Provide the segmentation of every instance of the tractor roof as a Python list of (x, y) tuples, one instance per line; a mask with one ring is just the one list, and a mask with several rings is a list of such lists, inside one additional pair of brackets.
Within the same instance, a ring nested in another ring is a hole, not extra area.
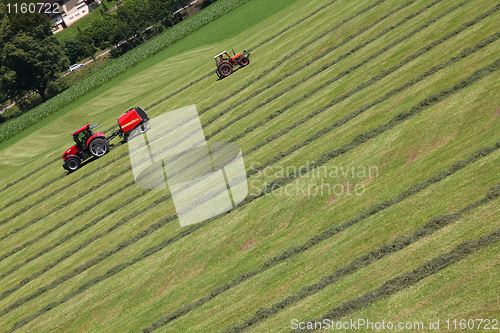
[(81, 132), (87, 129), (88, 129), (89, 123), (87, 123), (87, 124), (78, 130), (73, 133), (73, 135), (76, 135)]
[(215, 56), (214, 55), (214, 59), (222, 55), (227, 54), (227, 51), (224, 51), (219, 54)]

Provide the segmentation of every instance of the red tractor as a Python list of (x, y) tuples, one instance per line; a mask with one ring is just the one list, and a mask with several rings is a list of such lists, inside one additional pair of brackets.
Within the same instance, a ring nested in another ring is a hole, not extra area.
[(118, 136), (123, 137), (124, 141), (128, 141), (130, 135), (133, 129), (139, 127), (139, 132), (146, 132), (146, 122), (150, 119), (142, 108), (136, 107), (128, 111), (118, 118), (118, 123), (119, 129), (112, 132), (110, 136), (106, 137), (104, 133), (95, 133), (91, 130), (100, 124), (90, 125), (89, 123), (72, 134), (76, 144), (67, 150), (62, 157), (64, 161), (63, 167), (69, 172), (73, 172), (80, 168), (82, 161), (92, 156), (98, 158), (109, 152), (109, 141)]
[(230, 75), (233, 71), (233, 67), (238, 65), (242, 67), (247, 66), (250, 62), (249, 58), (250, 54), (249, 52), (245, 50), (241, 53), (235, 54), (233, 49), (233, 57), (228, 55), (227, 50), (215, 56), (214, 58), (216, 62), (217, 69), (216, 72), (218, 76), (222, 78)]

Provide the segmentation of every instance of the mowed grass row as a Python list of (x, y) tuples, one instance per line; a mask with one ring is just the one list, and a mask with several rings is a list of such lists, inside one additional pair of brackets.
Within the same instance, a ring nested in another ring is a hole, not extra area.
[[(17, 198), (9, 203), (9, 204), (5, 205), (5, 207), (10, 207), (15, 204), (19, 202), (20, 200), (24, 199), (37, 192), (37, 190), (34, 190), (22, 196)], [(51, 180), (51, 181), (45, 183), (38, 189), (44, 189), (49, 185), (53, 184), (55, 180)], [(27, 206), (23, 207), (23, 211), (27, 210), (35, 204), (40, 202), (40, 200), (32, 204)], [(272, 37), (275, 38), (285, 31), (287, 31), (287, 29), (283, 29), (281, 33), (280, 34), (276, 34)], [(46, 197), (50, 197), (54, 192), (53, 190), (53, 192), (49, 192), (46, 196)], [(83, 178), (84, 178), (90, 174), (86, 174)], [(323, 6), (321, 9), (325, 8), (327, 6)], [(297, 21), (296, 23), (292, 24), (293, 25), (291, 26), (296, 25)], [(307, 18), (311, 17), (311, 15), (310, 14)], [(303, 21), (303, 19), (302, 18), (299, 22)], [(272, 40), (272, 38), (271, 39), (268, 40)], [(122, 157), (124, 156), (123, 154)]]
[[(29, 208), (39, 203), (40, 201), (40, 200), (31, 205), (24, 207), (24, 211), (28, 210)], [(409, 16), (411, 17), (416, 15), (414, 14), (413, 14)], [(13, 216), (15, 216), (19, 214), (19, 212), (18, 212)], [(404, 21), (403, 22), (407, 20), (407, 18), (406, 18), (402, 20)], [(51, 194), (50, 194), (45, 197), (50, 197)], [(429, 8), (429, 6), (428, 6), (423, 9), (425, 9)], [(260, 104), (261, 107), (264, 104)], [(42, 202), (44, 198), (42, 198), (41, 200)], [(363, 10), (362, 12), (366, 11), (367, 10)], [(431, 6), (434, 4), (429, 5)], [(388, 29), (384, 30), (387, 31), (387, 30)], [(391, 30), (390, 28), (389, 30)]]
[[(42, 202), (46, 199), (45, 198), (49, 197), (54, 193), (50, 193), (43, 198), (42, 198), (32, 204), (25, 206), (22, 210), (17, 212), (9, 218), (10, 219), (13, 217), (17, 216), (23, 212), (29, 210), (30, 208), (35, 206), (41, 202)], [(33, 222), (31, 221), (23, 225), (23, 227), (31, 224)], [(11, 232), (9, 233), (8, 233), (3, 236), (4, 238), (13, 233)], [(36, 220), (40, 220), (43, 218), (39, 215)], [(62, 204), (58, 206), (59, 207), (64, 207), (65, 205), (66, 204)], [(13, 231), (17, 231), (21, 228), (17, 228)], [(360, 12), (364, 12), (367, 11), (365, 8), (364, 10)], [(5, 223), (8, 219), (7, 219), (3, 221)], [(57, 210), (57, 207), (56, 208), (52, 211)], [(424, 9), (428, 8), (429, 7), (425, 7)], [(299, 48), (300, 50), (303, 46)], [(70, 202), (74, 200), (69, 200)], [(84, 176), (84, 177), (88, 175), (88, 174)], [(396, 11), (399, 10), (398, 8)], [(415, 14), (411, 15), (414, 16), (414, 15)], [(387, 16), (388, 15), (384, 16), (387, 17)], [(46, 215), (50, 213), (45, 214)]]
[[(30, 207), (29, 206), (27, 207), (26, 207), (22, 210), (24, 211), (28, 210)], [(33, 207), (39, 202), (34, 202), (36, 203), (30, 206)], [(29, 225), (32, 221), (24, 225), (23, 226)], [(38, 217), (34, 220), (40, 220), (40, 217)], [(18, 228), (15, 230), (13, 231), (17, 231), (20, 229)], [(60, 205), (58, 206), (64, 206), (64, 204)], [(20, 212), (16, 213), (16, 215), (20, 214), (18, 213)], [(48, 195), (46, 196), (48, 196), (52, 195), (50, 194)], [(8, 234), (6, 235), (8, 235), (12, 234), (10, 233)], [(43, 197), (42, 200), (43, 202)]]
[[(66, 236), (65, 239), (68, 239)], [(13, 270), (9, 271), (10, 272)], [(52, 247), (53, 247), (53, 246), (52, 245)]]
[[(494, 213), (497, 201), (478, 208), (429, 237), (409, 246), (407, 250), (397, 252), (390, 256), (374, 261), (366, 268), (343, 276), (332, 285), (317, 293), (301, 301), (297, 304), (290, 304), (282, 311), (266, 320), (257, 322), (249, 331), (281, 331), (290, 330), (293, 318), (303, 321), (326, 318), (331, 320), (356, 321), (360, 318), (375, 318), (395, 323), (402, 322), (425, 322), (426, 326), (431, 318), (436, 318), (448, 313), (452, 316), (475, 315), (495, 316), (496, 311), (492, 305), (495, 301), (495, 296), (486, 292), (476, 293), (478, 301), (472, 301), (471, 289), (478, 288), (485, 291), (496, 285), (495, 272), (491, 266), (495, 265), (494, 258), (498, 256), (499, 246), (490, 242), (498, 239), (498, 230), (491, 224), (492, 218), (498, 217), (498, 210)], [(473, 254), (480, 248), (470, 248), (468, 242), (476, 243), (474, 239), (480, 239), (479, 245), (490, 246), (479, 254)], [(459, 297), (462, 291), (462, 301), (470, 302), (470, 306), (459, 306), (456, 302)], [(313, 283), (323, 284), (331, 278), (326, 276), (322, 279), (318, 279)], [(467, 263), (464, 254), (477, 257)], [(350, 265), (362, 264), (356, 260), (345, 262)], [(259, 311), (265, 317), (270, 310), (263, 309)], [(297, 294), (308, 293), (304, 290), (297, 290)], [(337, 273), (336, 267), (332, 267), (331, 273)], [(437, 263), (446, 258), (443, 265)], [(454, 256), (447, 256), (451, 252), (455, 252)], [(339, 266), (340, 271), (348, 268)], [(401, 309), (407, 309), (404, 314)]]
[[(290, 25), (283, 29), (279, 32), (264, 40), (259, 42), (259, 44), (249, 49), (249, 51), (253, 51), (269, 42), (292, 28), (309, 19), (331, 5), (338, 0), (333, 0), (307, 15), (296, 22)], [(197, 79), (192, 81), (157, 101), (151, 105), (147, 106), (146, 109), (150, 108), (164, 102), (170, 98), (187, 89), (207, 78), (214, 75), (210, 73), (200, 77)], [(5, 185), (0, 191), (4, 191), (10, 187), (29, 177), (59, 161), (59, 158), (57, 158), (53, 161), (49, 162), (26, 174), (20, 178), (10, 182)], [(109, 128), (106, 132), (108, 132), (113, 128)], [(50, 184), (51, 182), (47, 183)]]
[[(37, 221), (40, 221), (40, 217), (38, 215), (36, 218), (25, 224), (21, 227), (21, 228), (30, 224)], [(11, 250), (6, 256), (14, 252), (19, 249), (25, 247), (23, 246), (17, 246), (14, 250), (14, 251)], [(37, 239), (41, 239), (43, 235), (47, 234), (47, 232), (45, 232), (40, 235), (40, 234), (35, 238)], [(65, 220), (62, 224), (64, 224), (72, 220), (71, 219), (71, 218)], [(5, 276), (6, 274), (10, 274), (13, 270), (11, 269), (6, 273), (1, 276)], [(32, 260), (35, 256), (30, 256), (28, 261)], [(21, 265), (18, 264), (13, 267), (16, 269)], [(19, 261), (15, 259), (17, 258), (13, 258), (13, 262), (17, 262)], [(55, 248), (52, 242), (51, 243), (51, 248)], [(32, 244), (33, 242), (31, 241), (26, 243), (28, 244)], [(44, 253), (47, 251), (45, 249), (41, 251)], [(82, 213), (78, 212), (80, 213), (76, 213), (76, 215), (80, 215)], [(13, 231), (17, 231), (20, 229), (18, 228), (17, 228)], [(83, 226), (88, 226), (89, 224), (87, 223)], [(54, 231), (55, 227), (50, 229)], [(64, 239), (68, 239), (68, 237), (64, 237)], [(60, 242), (56, 242), (56, 244), (60, 244)], [(80, 228), (76, 230), (81, 230), (81, 228)], [(25, 207), (24, 212), (26, 209)], [(61, 222), (60, 224), (57, 225), (61, 225)], [(98, 202), (100, 202), (99, 199)], [(12, 233), (7, 234), (8, 235)]]
[[(118, 271), (120, 270), (119, 268)], [(112, 271), (113, 271), (113, 270), (112, 269)], [(42, 313), (43, 313), (43, 312), (42, 311)]]
[[(337, 269), (331, 274), (323, 276), (318, 282), (304, 287), (297, 293), (287, 297), (267, 308), (262, 308), (254, 315), (240, 324), (229, 327), (225, 332), (241, 332), (275, 315), (286, 308), (312, 296), (349, 275), (354, 273), (387, 256), (389, 256), (410, 246), (437, 232), (441, 229), (451, 224), (456, 222), (465, 215), (476, 209), (493, 201), (497, 200), (500, 196), (500, 183), (489, 189), (485, 197), (470, 204), (460, 210), (450, 214), (433, 217), (422, 226), (409, 235), (401, 236), (390, 242), (384, 244), (380, 247), (365, 254), (355, 259), (347, 265), (341, 267)], [(376, 297), (366, 294), (362, 296), (372, 297), (369, 301), (361, 302), (350, 301), (354, 306), (348, 306), (349, 301), (342, 304), (343, 308), (335, 308), (336, 312), (330, 310), (328, 315), (317, 321), (322, 321), (322, 319), (339, 320), (347, 314), (353, 313), (365, 306), (370, 305), (386, 295), (382, 293)], [(394, 294), (400, 290), (397, 287), (391, 290)], [(155, 327), (151, 324), (150, 329)], [(410, 279), (410, 283), (415, 282)], [(484, 245), (490, 245), (485, 242)], [(409, 284), (401, 287), (407, 287)]]
[[(209, 299), (202, 298), (205, 302), (209, 300), (220, 293), (225, 292), (231, 286), (237, 285), (243, 282), (248, 278), (253, 277), (254, 273), (267, 269), (266, 265), (263, 266), (255, 270), (257, 271), (248, 272), (237, 277), (226, 285), (214, 289), (210, 294), (205, 297)], [(306, 242), (302, 246), (298, 246), (289, 250), (291, 251), (285, 251), (281, 256), (276, 258), (276, 262), (281, 262), (284, 260), (289, 258), (294, 253), (300, 252), (308, 248), (314, 244), (318, 240), (313, 238)], [(195, 307), (204, 303), (200, 300), (192, 304), (187, 305), (186, 307), (173, 312), (171, 316), (167, 316), (165, 320), (169, 323), (169, 318), (171, 320), (175, 319), (186, 311), (189, 312), (188, 308), (192, 307), (197, 308)], [(332, 233), (335, 234), (336, 227), (332, 226), (328, 232), (321, 233), (318, 238), (321, 240), (328, 236), (326, 235), (332, 236)], [(383, 209), (386, 208), (388, 203), (381, 203), (380, 205), (376, 205), (370, 210), (374, 213), (377, 213), (379, 209)], [(315, 218), (321, 219), (322, 215), (321, 214), (314, 214), (314, 216), (306, 219), (309, 221), (315, 221)], [(222, 316), (229, 316), (231, 315), (225, 312), (218, 318), (214, 318), (214, 322), (220, 321)], [(489, 170), (494, 163), (489, 163), (487, 167), (485, 167), (485, 171)], [(417, 187), (412, 187), (407, 191), (410, 193), (416, 190)], [(488, 177), (492, 177), (492, 173), (484, 172)], [(491, 114), (489, 114), (487, 120), (489, 123), (491, 120)], [(429, 179), (437, 180), (439, 178), (434, 176)], [(225, 303), (225, 300), (219, 300), (219, 304)], [(345, 224), (349, 225), (354, 222), (349, 221)], [(443, 175), (450, 174), (447, 172), (442, 172)], [(406, 195), (401, 194), (401, 198), (405, 198)], [(458, 163), (455, 167), (460, 166), (462, 163)], [(414, 205), (410, 205), (409, 208), (413, 209)], [(386, 186), (379, 186), (386, 190)], [(478, 144), (482, 141), (481, 140), (477, 140)], [(250, 288), (250, 290), (260, 290), (251, 288)], [(362, 202), (358, 202), (359, 205), (362, 205)], [(248, 306), (244, 308), (248, 311)], [(233, 307), (231, 310), (232, 311), (236, 310)], [(205, 313), (200, 316), (208, 315)], [(271, 291), (270, 295), (274, 295)], [(484, 140), (487, 136), (482, 138)], [(409, 177), (410, 180), (414, 178)], [(489, 132), (491, 134), (491, 128)], [(476, 172), (479, 174), (482, 172)], [(358, 218), (353, 220), (359, 220)], [(213, 316), (213, 313), (209, 314)], [(405, 183), (407, 180), (405, 178)], [(211, 306), (206, 306), (209, 308)], [(394, 178), (391, 179), (394, 181)], [(346, 163), (347, 165), (350, 163)], [(498, 150), (498, 143), (497, 148)]]

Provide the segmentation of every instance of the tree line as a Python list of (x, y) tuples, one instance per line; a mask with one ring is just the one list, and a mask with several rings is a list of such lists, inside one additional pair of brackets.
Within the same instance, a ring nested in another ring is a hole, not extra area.
[(190, 0), (123, 0), (119, 7), (114, 11), (110, 11), (104, 0), (101, 5), (102, 18), (94, 19), (85, 30), (79, 30), (76, 38), (69, 41), (64, 42), (64, 47), (66, 54), (72, 63), (77, 62), (84, 58), (94, 55), (97, 50), (103, 50), (117, 45), (125, 41), (122, 45), (113, 50), (113, 56), (118, 56), (171, 26), (182, 20), (182, 16), (173, 14), (177, 9), (189, 4)]
[[(116, 57), (182, 20), (182, 16), (173, 14), (179, 9), (189, 4), (190, 0), (123, 0), (116, 10), (109, 10), (104, 0), (100, 6), (102, 17), (95, 19), (84, 29), (79, 29), (76, 37), (68, 41), (59, 42), (52, 32), (53, 22), (48, 18), (36, 13), (9, 13), (3, 1), (0, 6), (0, 102), (10, 99), (16, 100), (34, 91), (40, 95), (43, 103), (47, 98), (47, 88), (51, 82), (59, 78), (61, 72), (66, 71), (70, 65), (88, 57), (94, 57), (97, 51), (120, 45), (112, 50), (112, 56)], [(203, 7), (215, 1), (205, 0)]]

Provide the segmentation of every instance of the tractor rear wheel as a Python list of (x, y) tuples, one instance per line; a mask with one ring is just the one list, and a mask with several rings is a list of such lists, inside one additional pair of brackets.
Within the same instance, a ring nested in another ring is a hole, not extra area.
[(239, 65), (243, 67), (247, 66), (250, 62), (249, 58), (244, 56), (242, 56), (241, 58), (240, 56), (238, 63), (239, 61)]
[(76, 157), (72, 157), (72, 158), (67, 159), (64, 166), (66, 170), (70, 172), (70, 173), (75, 171), (80, 168), (81, 164), (81, 160), (80, 159)]
[(92, 140), (89, 145), (89, 149), (91, 154), (96, 157), (100, 157), (104, 155), (109, 152), (109, 144), (108, 142), (105, 138), (99, 137)]
[(221, 76), (225, 77), (231, 74), (232, 72), (232, 66), (228, 63), (221, 63), (223, 64), (219, 65), (218, 70)]

